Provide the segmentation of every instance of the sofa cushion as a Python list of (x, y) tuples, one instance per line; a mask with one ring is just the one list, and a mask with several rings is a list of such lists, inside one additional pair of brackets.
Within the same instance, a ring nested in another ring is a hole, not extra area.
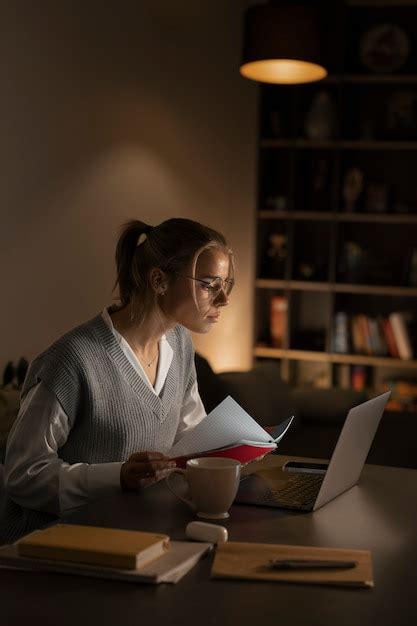
[(274, 362), (265, 361), (255, 365), (253, 369), (245, 372), (225, 372), (218, 375), (220, 379), (225, 385), (229, 394), (263, 427), (277, 425), (296, 412), (291, 398), (289, 386), (281, 379), (278, 365)]
[(368, 398), (366, 392), (360, 392), (350, 389), (343, 390), (336, 388), (323, 389), (293, 388), (290, 393), (293, 405), (297, 408), (297, 414), (303, 423), (312, 422), (328, 422), (342, 424), (347, 415), (348, 411), (353, 407), (365, 402)]

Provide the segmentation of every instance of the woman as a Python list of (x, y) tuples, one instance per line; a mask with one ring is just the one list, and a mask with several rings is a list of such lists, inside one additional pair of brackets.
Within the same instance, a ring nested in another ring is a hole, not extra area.
[(57, 518), (70, 509), (119, 489), (132, 490), (139, 489), (164, 477), (175, 464), (169, 460), (169, 450), (180, 437), (204, 418), (205, 412), (197, 388), (192, 342), (188, 331), (206, 333), (219, 321), (221, 308), (226, 305), (234, 283), (232, 254), (222, 234), (190, 220), (170, 219), (153, 228), (137, 220), (129, 222), (122, 232), (116, 248), (117, 282), (121, 302), (64, 335), (31, 363), (23, 386), (20, 412), (9, 436), (5, 464), (5, 478), (7, 493), (0, 517), (0, 541), (13, 541), (20, 536)]

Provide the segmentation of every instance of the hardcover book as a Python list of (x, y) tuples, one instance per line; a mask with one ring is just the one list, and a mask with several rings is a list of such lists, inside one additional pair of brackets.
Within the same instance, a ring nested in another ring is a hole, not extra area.
[(381, 322), (389, 355), (393, 358), (400, 358), (398, 347), (396, 341), (391, 323), (388, 318), (384, 318)]
[(411, 344), (407, 326), (407, 315), (401, 312), (394, 312), (389, 315), (389, 319), (395, 339), (400, 359), (409, 360), (413, 359), (413, 350)]
[(140, 531), (136, 531), (67, 524), (56, 524), (56, 525), (35, 531), (25, 536), (16, 543), (19, 556), (65, 561), (125, 569), (135, 569), (163, 555), (170, 548), (170, 541), (168, 535)]
[(271, 297), (270, 306), (270, 333), (272, 346), (279, 348), (283, 348), (285, 345), (285, 341), (287, 330), (288, 300), (286, 296), (275, 295)]

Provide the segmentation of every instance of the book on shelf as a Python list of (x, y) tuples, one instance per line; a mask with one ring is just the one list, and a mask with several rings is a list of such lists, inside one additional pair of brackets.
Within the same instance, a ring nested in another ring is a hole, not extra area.
[(369, 318), (369, 325), (370, 329), (371, 343), (373, 347), (375, 355), (382, 356), (387, 356), (387, 346), (385, 341), (385, 337), (381, 325), (381, 316), (374, 318)]
[(80, 525), (64, 524), (57, 524), (53, 526), (31, 532), (17, 542), (17, 551), (20, 556), (66, 561), (94, 565), (127, 569), (136, 569), (163, 555), (170, 548), (170, 541), (167, 535), (155, 533)]
[(139, 583), (155, 584), (164, 583), (176, 583), (196, 565), (203, 556), (212, 550), (214, 544), (205, 542), (171, 541), (169, 550), (165, 552), (159, 557), (135, 569), (126, 569), (44, 558), (20, 556), (17, 543), (0, 547), (0, 569), (29, 571), (34, 572), (51, 572), (61, 574), (82, 576)]
[(365, 314), (362, 313), (357, 316), (358, 322), (360, 328), (361, 338), (363, 349), (363, 353), (370, 356), (374, 355), (371, 341), (370, 328), (368, 318)]
[(335, 314), (334, 323), (334, 329), (333, 350), (335, 353), (346, 354), (349, 352), (349, 343), (348, 320), (348, 316), (346, 312), (340, 311)]
[(366, 386), (366, 368), (361, 365), (353, 365), (351, 372), (351, 384), (352, 388), (356, 391), (364, 391)]
[(417, 349), (415, 337), (411, 334), (413, 317), (411, 313), (397, 311), (392, 313), (386, 317), (379, 316), (375, 317), (369, 316), (363, 313), (358, 313), (349, 317), (345, 312), (337, 312), (334, 319), (334, 331), (333, 346), (334, 352), (345, 354), (351, 349), (355, 354), (361, 354), (369, 356), (389, 356), (393, 358), (408, 360), (413, 359)]
[[(240, 542), (228, 542), (218, 545), (212, 567), (211, 574), (213, 578), (239, 579), (291, 583), (329, 585), (359, 587), (372, 587), (374, 583), (371, 552), (367, 550), (274, 544)], [(271, 560), (300, 560), (353, 561), (355, 566), (348, 568), (307, 568), (276, 569), (271, 566)]]
[(372, 317), (361, 313), (352, 316), (351, 320), (352, 346), (354, 353), (372, 356), (385, 356), (389, 354), (398, 358), (398, 352), (396, 346), (395, 339), (391, 331), (390, 324), (386, 324), (387, 320), (380, 316)]
[(403, 312), (398, 311), (396, 312), (392, 312), (389, 316), (389, 321), (391, 325), (398, 351), (400, 359), (407, 360), (413, 360), (413, 351), (408, 330), (408, 324), (410, 320), (410, 316)]
[(337, 373), (337, 384), (340, 389), (351, 389), (351, 377), (350, 364), (338, 364)]
[(365, 340), (363, 336), (362, 329), (360, 325), (358, 315), (351, 316), (351, 328), (352, 344), (354, 353), (359, 354), (364, 353), (365, 349)]
[(396, 340), (390, 320), (386, 318), (381, 319), (381, 323), (389, 356), (393, 358), (400, 358), (399, 352)]
[(270, 302), (270, 331), (271, 345), (276, 348), (282, 348), (285, 346), (288, 320), (288, 300), (286, 296), (276, 295), (272, 295)]
[(237, 460), (243, 465), (262, 458), (267, 454), (275, 450), (278, 444), (289, 428), (293, 420), (293, 416), (283, 421), (275, 430), (273, 436), (259, 425), (238, 403), (229, 396), (214, 409), (194, 428), (183, 436), (171, 449), (169, 453), (170, 458), (174, 459), (179, 467), (184, 467), (188, 459), (207, 456), (225, 457)]

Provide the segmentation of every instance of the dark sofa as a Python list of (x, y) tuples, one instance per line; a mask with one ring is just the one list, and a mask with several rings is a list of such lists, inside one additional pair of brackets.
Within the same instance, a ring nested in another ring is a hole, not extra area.
[[(277, 363), (272, 361), (262, 361), (249, 371), (214, 373), (208, 361), (197, 353), (195, 358), (200, 395), (207, 411), (211, 410), (228, 395), (232, 396), (254, 419), (264, 427), (276, 425), (294, 413), (296, 417), (291, 428), (279, 445), (279, 452), (288, 455), (298, 455), (319, 458), (329, 458), (334, 448), (345, 417), (349, 409), (367, 399), (366, 394), (352, 390), (328, 389), (303, 389), (292, 388), (281, 379)], [(417, 415), (409, 413), (399, 413), (385, 412), (376, 435), (367, 460), (370, 463), (402, 467), (417, 468)]]

